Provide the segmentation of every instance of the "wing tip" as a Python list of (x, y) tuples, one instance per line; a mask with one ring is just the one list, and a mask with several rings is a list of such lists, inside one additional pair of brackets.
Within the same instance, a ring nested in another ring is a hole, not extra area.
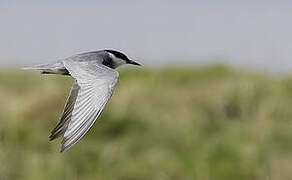
[(65, 152), (69, 149), (78, 142), (72, 143), (68, 143), (68, 139), (65, 137), (64, 137), (61, 143), (61, 148), (60, 152), (63, 153), (61, 152)]
[(51, 135), (49, 137), (50, 142), (51, 141), (59, 137), (64, 134), (64, 129), (58, 128), (57, 127), (51, 131)]
[(62, 146), (60, 150), (60, 153), (66, 152), (69, 148), (64, 147)]
[(52, 141), (57, 138), (54, 134), (51, 134), (49, 137), (49, 141)]

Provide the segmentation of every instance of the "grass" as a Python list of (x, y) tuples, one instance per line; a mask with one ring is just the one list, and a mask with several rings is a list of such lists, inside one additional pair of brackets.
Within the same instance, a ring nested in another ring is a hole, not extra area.
[(81, 180), (98, 179), (129, 180), (175, 180), (179, 179), (188, 180), (224, 180), (228, 179), (251, 180), (292, 179), (291, 165), (292, 161), (292, 78), (288, 76), (277, 77), (251, 72), (244, 72), (220, 65), (215, 65), (197, 68), (171, 68), (159, 70), (149, 70), (133, 69), (121, 71), (119, 80), (112, 98), (99, 119), (85, 137), (71, 149), (64, 153), (59, 153), (61, 139), (48, 143), (49, 134), (56, 124), (61, 113), (72, 82), (71, 78), (51, 75), (43, 76), (36, 73), (13, 71), (0, 71), (0, 179), (22, 179), (60, 179)]

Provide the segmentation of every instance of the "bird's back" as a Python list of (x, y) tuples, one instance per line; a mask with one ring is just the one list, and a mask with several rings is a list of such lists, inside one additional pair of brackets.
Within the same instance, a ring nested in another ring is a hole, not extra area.
[(102, 64), (103, 60), (107, 58), (108, 58), (108, 54), (105, 51), (101, 50), (102, 51), (97, 51), (87, 52), (75, 55), (68, 58), (65, 60), (80, 61), (96, 61), (96, 63)]
[(65, 67), (63, 63), (65, 61), (70, 61), (87, 62), (85, 61), (91, 62), (93, 61), (98, 64), (102, 64), (104, 59), (108, 58), (108, 56), (106, 52), (104, 51), (91, 51), (93, 52), (88, 52), (75, 55), (72, 56), (62, 60), (52, 63), (43, 64), (30, 67), (23, 68), (23, 69), (30, 70), (39, 70), (44, 74), (54, 74), (69, 75), (68, 71)]

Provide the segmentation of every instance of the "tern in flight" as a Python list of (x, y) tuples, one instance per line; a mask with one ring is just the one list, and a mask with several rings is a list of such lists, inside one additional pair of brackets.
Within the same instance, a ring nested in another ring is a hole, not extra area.
[(50, 140), (53, 140), (61, 136), (63, 136), (61, 151), (62, 152), (66, 151), (78, 142), (89, 130), (99, 116), (111, 97), (119, 76), (119, 73), (114, 69), (124, 64), (131, 64), (140, 66), (140, 64), (130, 59), (123, 53), (113, 50), (99, 50), (101, 51), (88, 52), (71, 56), (71, 57), (61, 60), (55, 63), (46, 64), (25, 68), (26, 69), (39, 70), (43, 74), (56, 74), (72, 76), (75, 80), (72, 87), (61, 117), (56, 127), (51, 131)]

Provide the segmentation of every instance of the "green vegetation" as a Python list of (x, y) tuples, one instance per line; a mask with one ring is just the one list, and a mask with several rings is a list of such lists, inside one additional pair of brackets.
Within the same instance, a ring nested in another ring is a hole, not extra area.
[(47, 141), (49, 134), (56, 124), (61, 113), (72, 82), (71, 78), (52, 75), (41, 76), (37, 73), (4, 71), (0, 73), (0, 180), (62, 179), (75, 180), (79, 179), (86, 180), (96, 179), (104, 180), (255, 180), (292, 179), (292, 78), (286, 77), (273, 77), (256, 73), (236, 71), (220, 64), (206, 67), (194, 68), (172, 68), (160, 70), (151, 70), (133, 69), (120, 71), (120, 79), (112, 98), (99, 119), (90, 131), (81, 141), (68, 151), (64, 153), (59, 153), (61, 139), (51, 142)]

